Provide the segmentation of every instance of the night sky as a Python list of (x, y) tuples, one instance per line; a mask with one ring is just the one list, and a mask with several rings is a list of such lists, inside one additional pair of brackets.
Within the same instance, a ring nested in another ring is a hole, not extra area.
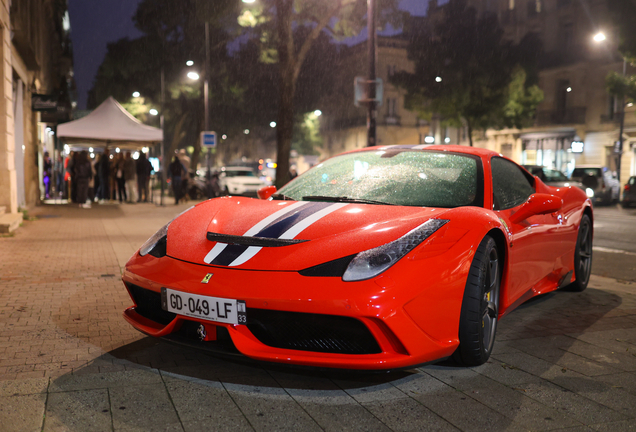
[[(132, 22), (132, 18), (140, 0), (69, 0), (69, 12), (71, 23), (71, 32), (74, 54), (74, 69), (78, 92), (78, 108), (86, 109), (87, 93), (91, 87), (97, 70), (105, 55), (107, 43), (126, 37), (133, 39), (141, 35)], [(416, 15), (425, 15), (428, 0), (400, 0), (400, 7)]]

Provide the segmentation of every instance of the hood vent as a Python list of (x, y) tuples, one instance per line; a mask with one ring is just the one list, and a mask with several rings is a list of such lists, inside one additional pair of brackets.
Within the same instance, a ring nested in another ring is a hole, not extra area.
[(309, 240), (289, 239), (284, 239), (260, 237), (228, 235), (211, 232), (207, 232), (207, 240), (221, 243), (246, 246), (269, 247), (276, 247), (287, 246), (305, 242)]

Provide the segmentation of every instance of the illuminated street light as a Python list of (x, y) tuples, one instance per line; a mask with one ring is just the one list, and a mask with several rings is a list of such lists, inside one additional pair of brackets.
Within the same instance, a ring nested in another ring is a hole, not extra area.
[(187, 73), (187, 77), (192, 80), (199, 80), (200, 77), (198, 73), (192, 71)]
[(244, 134), (248, 135), (250, 133), (249, 129), (245, 129), (244, 132)]
[(573, 91), (572, 90), (572, 88), (571, 87), (567, 87), (566, 91), (569, 92)]
[(439, 83), (440, 82), (442, 82), (442, 78), (439, 76), (438, 75), (435, 79), (435, 81)]
[(318, 117), (322, 115), (322, 111), (320, 110), (315, 110), (314, 113), (315, 116)]
[(247, 3), (250, 4), (255, 2), (255, 0), (242, 0), (243, 3)]
[(601, 42), (606, 40), (606, 37), (604, 33), (602, 32), (598, 32), (593, 36), (593, 40), (596, 42)]
[(227, 139), (227, 135), (225, 134), (223, 134), (222, 137), (223, 140)]
[(132, 93), (132, 95), (135, 99), (136, 98), (140, 97), (140, 92), (136, 91)]
[(275, 128), (277, 124), (276, 122), (272, 121), (271, 123), (270, 121), (270, 126), (271, 128)]
[[(620, 183), (621, 173), (621, 162), (624, 143), (624, 139), (623, 134), (624, 130), (625, 110), (626, 103), (625, 100), (625, 96), (623, 95), (620, 100), (620, 105), (621, 109), (619, 113), (617, 113), (619, 117), (619, 126), (618, 147), (615, 151), (616, 155), (616, 174)], [(601, 43), (607, 40), (604, 32), (598, 32), (593, 36), (593, 40), (597, 43)], [(621, 54), (623, 62), (622, 67), (622, 76), (625, 80), (627, 63), (626, 58)]]
[(155, 109), (153, 108), (149, 110), (149, 114), (153, 115), (154, 116), (158, 115), (158, 111)]
[(194, 64), (195, 63), (191, 60), (187, 60), (189, 61), (186, 61), (186, 65), (189, 66), (193, 66)]

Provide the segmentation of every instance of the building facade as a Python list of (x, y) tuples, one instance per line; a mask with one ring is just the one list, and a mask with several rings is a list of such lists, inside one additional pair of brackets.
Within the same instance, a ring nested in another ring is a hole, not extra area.
[[(544, 99), (537, 109), (534, 126), (521, 130), (515, 129), (476, 131), (473, 135), (474, 145), (497, 151), (522, 164), (536, 164), (558, 169), (569, 174), (575, 167), (584, 164), (601, 165), (617, 171), (620, 159), (620, 182), (625, 185), (630, 175), (636, 175), (636, 106), (626, 106), (623, 150), (619, 154), (616, 143), (619, 136), (620, 104), (606, 91), (605, 78), (611, 70), (622, 74), (624, 63), (617, 50), (617, 35), (607, 8), (607, 0), (467, 0), (468, 5), (474, 7), (481, 14), (496, 14), (507, 38), (517, 43), (529, 33), (536, 33), (543, 43), (544, 52), (539, 65), (539, 86), (544, 93)], [(437, 118), (425, 122), (404, 108), (404, 92), (386, 83), (393, 70), (413, 70), (407, 56), (407, 41), (399, 38), (380, 38), (378, 42), (378, 75), (386, 82), (383, 103), (378, 116), (378, 144), (433, 143), (468, 144), (466, 128), (445, 128)], [(353, 76), (366, 76), (366, 44), (352, 47), (339, 89), (333, 91), (343, 107), (331, 112), (323, 128), (324, 150), (327, 155), (366, 146), (366, 110), (353, 106)], [(430, 0), (427, 20), (434, 20), (444, 6)], [(595, 42), (594, 36), (602, 31), (607, 39)], [(626, 64), (626, 74), (636, 73), (635, 69)]]
[[(322, 103), (324, 117), (321, 129), (323, 137), (323, 156), (330, 156), (344, 151), (367, 146), (367, 105), (354, 106), (354, 78), (368, 76), (367, 46), (365, 42), (351, 47), (342, 47), (341, 64), (337, 66), (339, 70), (336, 88), (331, 91)], [(378, 37), (377, 46), (377, 77), (383, 80), (383, 89), (382, 104), (378, 107), (377, 124), (377, 145), (424, 143), (424, 138), (433, 132), (429, 122), (419, 119), (416, 113), (406, 109), (404, 105), (405, 91), (394, 86), (389, 82), (391, 75), (399, 71), (413, 71), (413, 66), (407, 57), (408, 41), (400, 37)]]
[[(70, 24), (67, 9), (67, 0), (0, 0), (0, 57), (3, 63), (0, 74), (3, 83), (0, 87), (0, 191), (0, 205), (7, 214), (15, 214), (21, 209), (27, 209), (39, 203), (44, 196), (43, 173), (43, 155), (47, 151), (53, 160), (55, 156), (55, 127), (57, 123), (69, 119), (72, 107), (74, 86), (70, 37)], [(56, 103), (42, 108), (34, 101), (39, 95)]]
[(621, 105), (619, 101), (609, 95), (604, 80), (610, 71), (630, 74), (636, 71), (624, 62), (617, 49), (618, 37), (610, 17), (606, 0), (469, 0), (469, 4), (473, 6), (481, 13), (495, 13), (508, 39), (518, 43), (527, 33), (536, 33), (543, 43), (544, 53), (540, 63), (539, 85), (544, 93), (544, 99), (537, 109), (534, 127), (521, 130), (488, 131), (478, 144), (503, 153), (522, 163), (541, 165), (558, 169), (569, 174), (577, 166), (588, 164), (606, 166), (617, 172), (620, 162), (620, 183), (625, 185), (630, 175), (636, 174), (636, 118), (634, 106), (628, 105), (625, 110), (624, 144), (621, 153), (618, 148)]

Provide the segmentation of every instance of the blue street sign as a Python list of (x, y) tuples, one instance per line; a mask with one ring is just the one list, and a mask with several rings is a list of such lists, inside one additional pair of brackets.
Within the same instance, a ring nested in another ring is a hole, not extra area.
[(201, 147), (212, 148), (216, 147), (217, 140), (216, 139), (216, 132), (212, 131), (202, 131), (200, 135)]

